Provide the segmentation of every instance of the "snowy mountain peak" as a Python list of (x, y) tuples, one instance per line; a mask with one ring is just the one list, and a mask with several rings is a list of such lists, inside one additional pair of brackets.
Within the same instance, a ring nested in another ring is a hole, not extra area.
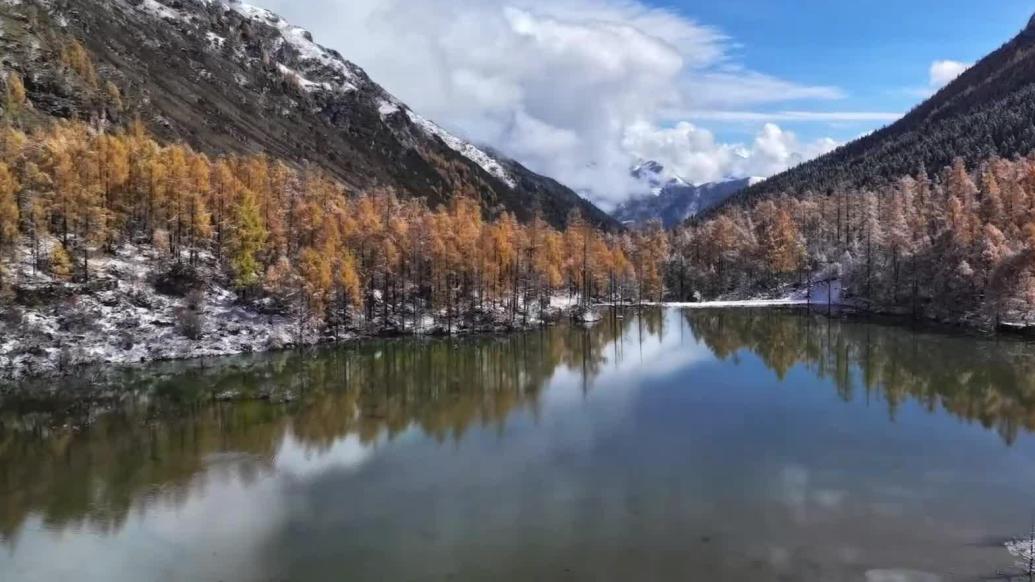
[(674, 173), (668, 170), (665, 166), (654, 160), (642, 161), (635, 165), (631, 171), (631, 175), (642, 183), (655, 195), (660, 194), (660, 191), (666, 187), (679, 186), (691, 186), (688, 182)]
[(618, 207), (612, 214), (617, 220), (629, 225), (641, 225), (657, 219), (666, 227), (673, 227), (683, 222), (688, 218), (715, 207), (742, 190), (763, 180), (762, 178), (733, 178), (717, 182), (695, 186), (676, 176), (670, 175), (660, 163), (651, 161), (638, 163), (630, 173), (643, 185), (644, 190), (627, 202)]

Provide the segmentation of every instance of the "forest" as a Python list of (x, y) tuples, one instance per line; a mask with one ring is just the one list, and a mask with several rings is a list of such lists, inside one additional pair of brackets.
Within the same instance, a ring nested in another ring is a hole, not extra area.
[[(293, 166), (265, 155), (209, 156), (181, 143), (161, 144), (138, 120), (121, 129), (103, 120), (23, 123), (31, 106), (18, 75), (7, 78), (0, 146), (0, 301), (21, 303), (42, 285), (88, 289), (98, 263), (128, 244), (152, 249), (147, 267), (154, 287), (182, 298), (203, 290), (209, 278), (234, 290), (241, 305), (293, 316), (301, 329), (330, 330), (365, 328), (412, 330), (430, 319), (452, 329), (455, 321), (475, 313), (502, 313), (513, 324), (537, 318), (558, 294), (589, 304), (772, 296), (821, 281), (842, 280), (853, 304), (877, 311), (980, 324), (1025, 320), (1035, 309), (1035, 157), (989, 158), (969, 169), (961, 158), (933, 174), (923, 168), (873, 189), (845, 188), (744, 199), (668, 233), (657, 224), (626, 232), (602, 232), (573, 211), (564, 230), (556, 230), (541, 217), (522, 223), (510, 213), (492, 214), (473, 196), (455, 195), (447, 205), (432, 207), (420, 198), (399, 197), (389, 187), (351, 192), (314, 165)], [(81, 75), (91, 76), (90, 58), (74, 43), (62, 58)], [(97, 91), (101, 111), (119, 108), (120, 91), (111, 85)]]
[(924, 169), (883, 189), (764, 199), (752, 205), (731, 205), (710, 218), (670, 233), (655, 225), (641, 230), (605, 234), (573, 215), (569, 228), (559, 232), (539, 218), (523, 225), (508, 213), (490, 220), (476, 201), (462, 196), (434, 210), (419, 199), (401, 199), (388, 190), (350, 193), (312, 166), (298, 169), (261, 155), (211, 158), (181, 144), (160, 145), (137, 123), (126, 131), (100, 131), (86, 123), (58, 122), (27, 133), (8, 123), (0, 133), (0, 288), (9, 303), (33, 285), (89, 286), (95, 263), (125, 244), (154, 248), (153, 281), (183, 296), (204, 286), (206, 273), (235, 290), (241, 304), (293, 314), (302, 325), (320, 329), (394, 326), (404, 331), (426, 317), (449, 324), (474, 311), (495, 310), (520, 323), (562, 293), (584, 304), (756, 297), (835, 278), (843, 280), (853, 303), (867, 308), (926, 318), (987, 322), (1022, 319), (1035, 308), (1035, 158), (991, 159), (969, 172), (960, 159), (930, 179)]
[[(660, 301), (668, 237), (660, 228), (613, 234), (599, 231), (573, 211), (566, 229), (560, 232), (538, 217), (522, 225), (508, 212), (491, 218), (476, 199), (457, 195), (445, 206), (430, 208), (422, 199), (397, 197), (389, 188), (351, 193), (314, 166), (295, 167), (263, 155), (209, 157), (182, 144), (161, 145), (136, 121), (126, 131), (83, 122), (56, 121), (26, 131), (10, 120), (0, 130), (0, 287), (9, 303), (44, 285), (88, 289), (96, 276), (96, 264), (126, 245), (151, 248), (149, 269), (154, 287), (184, 298), (204, 288), (209, 276), (235, 291), (241, 304), (296, 316), (301, 327), (325, 330), (375, 326), (404, 332), (430, 317), (451, 329), (455, 320), (476, 311), (504, 312), (511, 323), (525, 322), (548, 305), (551, 297), (564, 293), (586, 305), (591, 301)], [(9, 113), (25, 100), (16, 78), (7, 95)]]
[(986, 323), (1027, 317), (1035, 307), (1035, 157), (1006, 160), (993, 157), (969, 171), (960, 158), (931, 178), (924, 168), (879, 190), (840, 189), (823, 195), (785, 196), (725, 208), (714, 216), (686, 228), (675, 237), (670, 278), (681, 291), (702, 290), (707, 296), (757, 292), (790, 284), (807, 285), (817, 280), (842, 279), (853, 302), (871, 309), (934, 319)]

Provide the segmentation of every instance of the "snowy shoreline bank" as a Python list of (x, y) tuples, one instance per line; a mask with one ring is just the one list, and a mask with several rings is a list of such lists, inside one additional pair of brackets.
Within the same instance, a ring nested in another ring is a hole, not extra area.
[[(135, 295), (141, 289), (131, 284), (76, 296), (74, 314), (61, 313), (63, 307), (54, 305), (41, 309), (26, 309), (16, 329), (8, 329), (0, 343), (0, 382), (11, 383), (72, 375), (83, 369), (98, 366), (125, 368), (165, 362), (199, 360), (327, 346), (345, 346), (361, 342), (398, 338), (426, 338), (489, 335), (530, 331), (553, 322), (564, 320), (590, 325), (602, 319), (608, 308), (635, 309), (635, 305), (598, 303), (582, 314), (576, 299), (555, 296), (547, 312), (526, 319), (520, 316), (511, 322), (503, 313), (482, 313), (483, 319), (477, 323), (466, 322), (447, 332), (441, 325), (426, 325), (420, 329), (390, 332), (376, 328), (370, 331), (351, 330), (336, 337), (310, 332), (299, 336), (295, 320), (284, 315), (264, 315), (238, 305), (233, 292), (214, 285), (206, 291), (201, 312), (205, 322), (203, 332), (197, 339), (185, 338), (177, 328), (181, 300), (150, 292), (145, 300)], [(806, 306), (807, 302), (794, 299), (684, 303), (678, 302), (644, 303), (643, 307), (707, 309), (729, 308), (792, 307)], [(88, 318), (91, 322), (88, 329), (67, 330), (67, 319)]]
[(26, 250), (19, 263), (21, 302), (5, 303), (0, 311), (0, 382), (13, 383), (27, 379), (70, 375), (87, 366), (137, 366), (153, 362), (214, 358), (322, 345), (347, 344), (370, 339), (404, 336), (444, 336), (499, 333), (532, 329), (549, 321), (577, 316), (578, 302), (566, 296), (553, 298), (545, 309), (530, 306), (528, 314), (512, 313), (500, 304), (448, 319), (442, 313), (437, 320), (429, 313), (412, 313), (403, 320), (342, 327), (336, 335), (309, 325), (300, 325), (297, 316), (241, 304), (234, 292), (209, 270), (203, 271), (205, 283), (194, 295), (177, 296), (160, 293), (154, 283), (152, 250), (126, 245), (112, 255), (94, 258), (90, 263), (94, 271), (89, 284), (67, 284), (33, 269)]
[[(591, 312), (580, 314), (578, 304), (554, 305), (546, 312), (527, 319), (519, 317), (512, 322), (498, 313), (480, 313), (481, 321), (457, 322), (450, 331), (438, 323), (403, 331), (372, 327), (367, 330), (353, 329), (336, 336), (310, 330), (299, 335), (296, 322), (291, 317), (263, 315), (235, 304), (232, 293), (219, 289), (207, 293), (203, 312), (206, 322), (203, 334), (195, 340), (184, 337), (175, 322), (177, 302), (171, 299), (141, 315), (133, 308), (117, 315), (96, 307), (120, 302), (111, 299), (112, 292), (77, 297), (77, 310), (90, 312), (95, 322), (89, 331), (70, 333), (60, 331), (64, 316), (36, 311), (25, 313), (17, 330), (9, 330), (0, 341), (0, 384), (73, 375), (84, 369), (100, 366), (126, 368), (166, 362), (198, 360), (332, 346), (345, 346), (362, 342), (401, 338), (465, 337), (530, 331), (562, 319), (590, 324), (600, 319)], [(130, 332), (120, 328), (128, 317), (145, 319)], [(132, 333), (132, 339), (126, 339), (126, 333)]]

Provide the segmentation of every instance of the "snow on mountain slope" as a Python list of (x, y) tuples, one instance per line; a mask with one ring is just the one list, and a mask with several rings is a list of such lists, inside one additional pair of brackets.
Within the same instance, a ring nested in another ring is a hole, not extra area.
[(487, 172), (501, 180), (511, 188), (517, 187), (517, 183), (499, 161), (491, 155), (471, 144), (451, 134), (439, 126), (409, 109), (405, 108), (407, 116), (419, 127), (430, 135), (442, 139), (445, 144), (455, 151), (474, 162)]
[[(235, 0), (203, 0), (209, 5), (220, 5), (234, 11), (251, 20), (276, 28), (283, 38), (277, 44), (285, 44), (297, 54), (299, 62), (304, 66), (303, 70), (296, 70), (277, 62), (278, 69), (286, 76), (294, 78), (305, 91), (330, 91), (349, 92), (357, 90), (357, 85), (363, 83), (361, 76), (352, 70), (356, 66), (343, 59), (340, 55), (314, 42), (311, 33), (303, 28), (292, 25), (271, 11)], [(442, 139), (445, 144), (512, 188), (517, 187), (517, 182), (492, 155), (456, 136), (411, 110), (394, 97), (386, 93), (380, 101), (379, 111), (384, 118), (403, 108), (411, 120), (430, 136)], [(154, 0), (146, 0), (138, 8), (160, 17), (184, 20), (187, 16), (174, 8), (166, 6)], [(328, 71), (331, 80), (313, 80), (328, 78)], [(314, 73), (311, 79), (306, 73)]]
[[(280, 65), (290, 73), (296, 74), (306, 90), (328, 90), (353, 91), (361, 80), (350, 68), (355, 66), (343, 59), (337, 54), (314, 42), (309, 31), (290, 24), (270, 11), (234, 0), (225, 3), (230, 8), (251, 19), (260, 20), (280, 30), (285, 40), (300, 56), (303, 63), (309, 63), (339, 72), (342, 78), (335, 83), (315, 82), (298, 73)], [(517, 182), (493, 156), (449, 132), (403, 105), (394, 96), (386, 95), (378, 109), (385, 117), (403, 108), (411, 120), (430, 136), (439, 137), (448, 146), (512, 188), (517, 187)], [(207, 0), (211, 2), (220, 2), (224, 0)]]

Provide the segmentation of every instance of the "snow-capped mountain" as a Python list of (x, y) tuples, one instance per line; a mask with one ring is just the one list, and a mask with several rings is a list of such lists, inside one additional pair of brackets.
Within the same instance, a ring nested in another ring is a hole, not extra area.
[(211, 154), (252, 153), (262, 151), (296, 164), (313, 164), (336, 177), (348, 188), (357, 191), (387, 186), (404, 195), (425, 197), (434, 206), (462, 193), (480, 197), (489, 213), (509, 211), (526, 220), (537, 210), (558, 226), (574, 207), (601, 226), (615, 224), (607, 215), (569, 189), (502, 156), (479, 147), (443, 129), (398, 100), (340, 54), (317, 43), (311, 34), (269, 11), (237, 0), (23, 0), (3, 3), (19, 30), (7, 30), (0, 40), (5, 65), (25, 76), (30, 99), (41, 113), (59, 117), (91, 118), (98, 115), (90, 98), (77, 93), (63, 60), (72, 38), (83, 44), (102, 78), (114, 80), (124, 99), (124, 111), (107, 111), (104, 116), (118, 125), (138, 116), (163, 139), (184, 141)]
[(733, 178), (723, 181), (696, 186), (669, 171), (661, 164), (655, 161), (645, 161), (635, 166), (630, 173), (641, 184), (641, 192), (615, 210), (611, 216), (625, 224), (633, 226), (642, 225), (653, 220), (659, 220), (666, 228), (677, 226), (689, 218), (713, 208), (744, 189), (761, 182), (763, 178)]
[(664, 188), (669, 187), (690, 186), (690, 184), (681, 178), (671, 173), (662, 165), (655, 161), (645, 161), (635, 166), (631, 171), (631, 175), (639, 181), (645, 188), (649, 189), (650, 193), (656, 195), (660, 194)]

